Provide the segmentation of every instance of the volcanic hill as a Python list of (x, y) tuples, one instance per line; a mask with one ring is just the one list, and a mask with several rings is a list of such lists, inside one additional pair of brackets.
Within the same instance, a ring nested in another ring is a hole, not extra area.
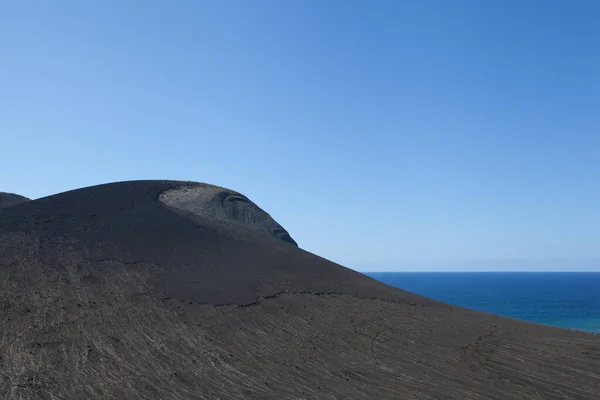
[(223, 188), (199, 183), (164, 181), (131, 181), (84, 188), (0, 209), (0, 399), (520, 399), (600, 399), (600, 336), (533, 324), (452, 306), (399, 290), (302, 250), (284, 228), (245, 196)]
[(31, 200), (29, 198), (16, 194), (12, 193), (0, 192), (0, 208), (7, 207), (26, 202)]

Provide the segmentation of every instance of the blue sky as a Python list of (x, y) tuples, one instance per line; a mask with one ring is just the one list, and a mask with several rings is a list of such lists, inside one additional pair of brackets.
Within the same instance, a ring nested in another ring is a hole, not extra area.
[(94, 184), (133, 179), (184, 179), (219, 184), (245, 193), (286, 227), (303, 248), (358, 270), (600, 269), (600, 24), (600, 3), (593, 1), (440, 0), (406, 1), (93, 1), (8, 1), (0, 5), (0, 129), (2, 133), (0, 189), (36, 197)]

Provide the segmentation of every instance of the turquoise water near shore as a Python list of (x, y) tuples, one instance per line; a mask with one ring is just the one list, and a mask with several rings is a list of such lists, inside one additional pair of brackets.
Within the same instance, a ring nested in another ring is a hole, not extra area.
[(529, 321), (555, 326), (600, 333), (600, 273), (588, 272), (372, 272), (365, 274), (387, 284), (438, 300), (464, 307)]

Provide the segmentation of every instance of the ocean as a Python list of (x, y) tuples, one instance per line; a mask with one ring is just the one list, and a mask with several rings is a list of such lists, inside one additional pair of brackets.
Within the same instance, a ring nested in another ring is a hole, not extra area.
[(371, 272), (365, 274), (387, 284), (438, 300), (460, 306), (514, 318), (555, 326), (600, 333), (600, 273), (588, 272), (575, 273), (567, 272)]

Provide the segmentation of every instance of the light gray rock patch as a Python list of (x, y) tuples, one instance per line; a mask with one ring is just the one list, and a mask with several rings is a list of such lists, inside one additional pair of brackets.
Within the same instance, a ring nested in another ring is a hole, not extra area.
[(297, 246), (296, 242), (292, 239), (288, 232), (268, 214), (245, 196), (237, 192), (216, 186), (200, 184), (182, 186), (164, 191), (159, 196), (159, 201), (164, 205), (180, 212), (188, 217), (205, 219), (243, 226), (257, 232), (263, 233)]

